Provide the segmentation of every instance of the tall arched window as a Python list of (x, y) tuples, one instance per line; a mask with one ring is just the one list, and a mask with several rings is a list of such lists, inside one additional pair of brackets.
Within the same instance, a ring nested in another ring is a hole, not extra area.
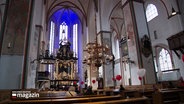
[[(50, 27), (50, 33), (49, 46), (49, 50), (50, 54), (53, 54), (54, 50), (54, 42), (55, 28), (55, 23), (52, 21), (51, 20)], [(48, 71), (51, 72), (51, 71), (53, 67), (54, 66), (50, 65), (48, 67)]]
[(74, 43), (73, 47), (74, 55), (77, 55), (78, 51), (78, 24), (74, 24), (73, 27), (73, 45)]
[(161, 71), (169, 70), (173, 68), (172, 67), (171, 57), (169, 53), (166, 49), (162, 48), (159, 54), (159, 62)]
[(148, 4), (148, 5), (146, 9), (146, 14), (147, 22), (148, 22), (157, 16), (158, 16), (158, 12), (156, 6), (152, 4)]
[(55, 28), (55, 24), (52, 20), (50, 26), (50, 37), (49, 44), (49, 48), (50, 52), (49, 50), (50, 54), (53, 54), (54, 48), (54, 38)]
[(68, 27), (64, 21), (60, 26), (59, 40), (60, 42), (61, 40), (64, 41), (65, 39), (68, 40)]

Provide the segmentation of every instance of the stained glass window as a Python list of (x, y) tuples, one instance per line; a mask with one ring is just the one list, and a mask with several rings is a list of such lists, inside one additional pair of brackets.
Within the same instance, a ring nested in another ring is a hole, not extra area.
[(169, 53), (166, 49), (162, 49), (159, 54), (159, 62), (161, 71), (169, 70), (172, 69), (172, 65), (171, 58)]
[(55, 29), (55, 24), (52, 20), (50, 26), (50, 34), (49, 47), (50, 54), (53, 54), (54, 48), (54, 35), (55, 31), (54, 33)]
[(78, 51), (78, 26), (79, 25), (75, 24), (73, 26), (73, 47), (74, 55), (77, 55)]
[(59, 35), (60, 33), (59, 37), (59, 41), (63, 41), (68, 40), (68, 27), (64, 21), (60, 26), (60, 31)]

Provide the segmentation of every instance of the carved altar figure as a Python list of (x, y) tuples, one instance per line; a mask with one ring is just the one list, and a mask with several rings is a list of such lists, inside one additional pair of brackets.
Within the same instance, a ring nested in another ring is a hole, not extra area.
[(71, 50), (70, 49), (71, 43), (65, 39), (63, 40), (61, 40), (60, 44), (58, 45), (60, 45), (57, 53), (56, 60), (57, 58), (56, 70), (54, 74), (54, 78), (56, 79), (60, 79), (65, 80), (72, 79), (76, 76), (75, 73), (74, 67), (76, 63), (75, 63), (77, 59), (76, 55), (75, 57), (73, 56), (74, 52)]
[(59, 74), (55, 72), (54, 73), (54, 79), (59, 80), (61, 80), (62, 76), (62, 73), (59, 73)]

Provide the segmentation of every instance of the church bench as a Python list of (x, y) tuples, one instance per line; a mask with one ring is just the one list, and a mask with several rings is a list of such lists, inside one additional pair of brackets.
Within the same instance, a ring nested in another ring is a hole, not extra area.
[(184, 93), (180, 92), (182, 93), (179, 93), (179, 95), (182, 103), (183, 102), (184, 104)]
[(125, 90), (121, 92), (122, 99), (123, 98), (133, 98), (140, 97), (139, 91), (135, 90)]
[(8, 101), (9, 101), (11, 93), (10, 90), (0, 90), (0, 104), (5, 102)]
[(139, 97), (135, 98), (130, 98), (126, 99), (112, 100), (110, 101), (106, 100), (106, 101), (92, 102), (78, 103), (73, 103), (76, 104), (150, 104), (150, 103), (147, 97)]
[(163, 87), (162, 84), (147, 84), (143, 85), (127, 85), (123, 87), (127, 90), (144, 90), (142, 89), (147, 90), (153, 90), (154, 88), (154, 87), (158, 89), (161, 89)]
[(94, 97), (105, 96), (103, 95), (84, 95), (70, 96), (66, 96), (66, 91), (42, 91), (38, 92), (39, 94), (39, 99), (60, 99), (65, 98), (63, 99), (72, 98), (79, 98), (90, 97)]
[[(0, 90), (0, 104), (7, 104), (7, 102), (11, 101), (11, 98), (12, 90)], [(35, 89), (13, 89), (15, 90), (19, 91), (17, 90), (22, 91), (20, 90), (29, 91), (38, 91)]]
[(108, 96), (113, 95), (113, 89), (100, 89), (96, 90), (93, 90), (94, 94), (99, 95), (104, 95)]
[(175, 89), (166, 89), (160, 90), (154, 93), (153, 96), (153, 104), (178, 104), (182, 102), (183, 104), (183, 101), (184, 89), (179, 89), (173, 88)]
[(163, 85), (162, 87), (162, 84), (147, 84), (145, 85), (138, 85), (124, 86), (126, 90), (134, 90), (138, 91), (138, 94), (136, 96), (140, 97), (143, 96), (149, 97), (148, 98), (150, 101), (151, 103), (153, 99), (153, 92), (154, 94), (156, 90), (161, 89), (162, 89)]
[[(31, 91), (39, 93), (39, 98), (31, 98), (30, 100), (34, 101), (33, 100), (37, 101), (38, 100), (43, 100), (41, 101), (46, 102), (50, 101), (47, 99), (65, 99), (76, 98), (95, 97), (104, 96), (102, 95), (93, 95), (77, 96), (65, 96), (65, 91), (39, 91), (35, 89), (26, 89), (24, 90), (18, 89), (13, 91)], [(11, 102), (11, 100), (15, 100), (17, 101), (21, 99), (11, 99), (11, 96), (12, 90), (0, 90), (0, 104), (7, 104), (7, 102)]]
[(152, 102), (152, 94), (156, 91), (152, 90), (126, 90), (121, 93), (122, 98), (136, 98), (143, 97), (147, 97), (149, 102)]
[(7, 103), (9, 104), (38, 104), (36, 103), (43, 104), (61, 104), (59, 103), (67, 104), (76, 103), (80, 102), (78, 103), (87, 102), (101, 101), (110, 100), (116, 100), (121, 99), (121, 96), (98, 96), (98, 97), (96, 96), (94, 97), (84, 97), (74, 98), (76, 97), (72, 98), (73, 97), (69, 98), (62, 98), (58, 99), (60, 98), (41, 99), (37, 98), (39, 99), (31, 99), (25, 100), (27, 99), (21, 100), (14, 100)]
[(100, 95), (112, 96), (113, 95), (119, 95), (119, 93), (122, 97), (123, 98), (125, 98), (130, 97), (128, 98), (136, 97), (140, 97), (139, 91), (135, 90), (125, 90), (120, 94), (119, 91), (113, 91), (113, 89), (104, 89), (106, 90), (101, 89), (99, 90), (94, 90), (94, 93), (99, 96)]
[(155, 92), (155, 90), (143, 90), (145, 91), (141, 91), (141, 96), (145, 96), (150, 100), (148, 101), (153, 102), (153, 95)]

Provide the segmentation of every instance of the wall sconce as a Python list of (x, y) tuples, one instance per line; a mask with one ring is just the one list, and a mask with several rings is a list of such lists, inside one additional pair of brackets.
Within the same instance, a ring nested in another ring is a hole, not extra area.
[(131, 41), (129, 34), (127, 37), (127, 41)]
[(7, 46), (7, 48), (11, 48), (12, 45), (10, 41)]
[(178, 0), (166, 0), (168, 1), (164, 0), (161, 0), (161, 2), (162, 2), (164, 7), (165, 7), (168, 17), (168, 19), (169, 19), (174, 16), (178, 14), (181, 14), (179, 6), (179, 4)]
[(172, 6), (172, 11), (171, 15), (173, 16), (177, 14), (177, 13), (173, 7)]
[(135, 62), (129, 58), (126, 58), (121, 62), (129, 64), (130, 63), (134, 64)]

